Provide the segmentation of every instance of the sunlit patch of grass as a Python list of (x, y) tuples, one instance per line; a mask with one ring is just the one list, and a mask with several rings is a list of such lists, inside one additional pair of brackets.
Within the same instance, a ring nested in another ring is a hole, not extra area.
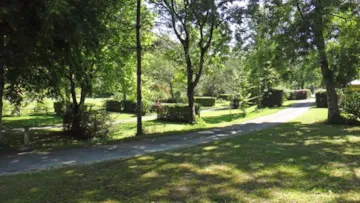
[(360, 202), (360, 127), (338, 126), (327, 125), (317, 122), (313, 115), (326, 117), (326, 112), (316, 109), (312, 109), (308, 113), (291, 123), (222, 141), (218, 141), (196, 147), (164, 153), (151, 154), (120, 161), (111, 161), (85, 166), (80, 166), (33, 173), (0, 177), (0, 199), (5, 202), (46, 202), (50, 200), (54, 202), (192, 202)]

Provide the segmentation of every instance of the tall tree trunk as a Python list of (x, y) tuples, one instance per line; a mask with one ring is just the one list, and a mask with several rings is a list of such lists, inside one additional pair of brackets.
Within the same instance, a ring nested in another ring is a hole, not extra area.
[(189, 114), (189, 122), (190, 124), (194, 124), (195, 122), (195, 114), (194, 97), (194, 87), (192, 81), (192, 79), (190, 83), (189, 78), (190, 78), (188, 74), (188, 81), (187, 94), (188, 98)]
[(328, 61), (326, 57), (326, 56), (320, 59), (322, 64), (321, 65), (322, 73), (324, 80), (327, 94), (328, 112), (328, 122), (331, 123), (338, 123), (341, 121), (341, 117), (338, 104), (338, 98), (335, 87), (335, 83), (333, 73), (333, 71), (329, 69)]
[(69, 77), (70, 85), (70, 91), (72, 99), (72, 110), (71, 129), (72, 135), (76, 137), (80, 135), (81, 134), (80, 129), (80, 120), (81, 122), (80, 113), (80, 106), (77, 101), (76, 94), (76, 88), (74, 80), (73, 75), (71, 72)]
[(325, 85), (327, 93), (328, 111), (328, 123), (338, 123), (341, 119), (338, 103), (338, 98), (335, 87), (335, 82), (334, 75), (333, 71), (329, 68), (329, 64), (328, 59), (326, 52), (326, 46), (324, 36), (324, 24), (323, 20), (324, 10), (323, 2), (316, 0), (315, 3), (315, 10), (316, 14), (315, 23), (316, 26), (313, 27), (314, 31), (314, 39), (316, 44), (317, 50), (319, 56), (322, 73), (323, 78)]
[(170, 92), (171, 96), (173, 101), (176, 103), (177, 103), (174, 93), (173, 89), (173, 85), (171, 81), (169, 82)]
[(142, 97), (141, 88), (142, 84), (141, 79), (142, 70), (141, 66), (142, 60), (142, 54), (141, 35), (141, 0), (137, 0), (136, 23), (136, 31), (137, 51), (137, 134), (138, 136), (143, 135), (142, 120)]
[(5, 42), (4, 38), (5, 38), (3, 34), (1, 34), (0, 39), (0, 140), (3, 139), (2, 130), (2, 121), (3, 113), (2, 115), (3, 107), (3, 98), (5, 82), (5, 75), (4, 77), (5, 71), (5, 61), (4, 56)]

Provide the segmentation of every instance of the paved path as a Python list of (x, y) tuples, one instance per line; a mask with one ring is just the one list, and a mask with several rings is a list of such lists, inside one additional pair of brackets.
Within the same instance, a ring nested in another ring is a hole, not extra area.
[(179, 135), (167, 136), (128, 142), (114, 145), (101, 146), (97, 146), (82, 148), (63, 149), (46, 152), (36, 152), (12, 154), (0, 157), (0, 175), (25, 172), (60, 167), (70, 165), (85, 164), (104, 161), (107, 160), (120, 159), (138, 156), (148, 153), (170, 150), (198, 145), (202, 143), (206, 143), (217, 140), (237, 136), (254, 131), (259, 130), (288, 122), (298, 117), (307, 111), (313, 103), (313, 100), (307, 100), (296, 104), (286, 109), (280, 111), (274, 114), (247, 121), (247, 122), (227, 127), (183, 134)]

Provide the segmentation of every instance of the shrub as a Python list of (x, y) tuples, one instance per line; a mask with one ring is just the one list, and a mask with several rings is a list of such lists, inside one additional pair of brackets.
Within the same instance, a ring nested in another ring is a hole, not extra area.
[(103, 111), (97, 111), (87, 110), (81, 111), (80, 116), (80, 125), (76, 132), (71, 132), (70, 130), (72, 126), (72, 121), (73, 117), (72, 112), (73, 111), (69, 110), (63, 115), (63, 122), (65, 130), (72, 133), (72, 136), (83, 139), (104, 139), (108, 137), (110, 133), (111, 123), (111, 119), (108, 113), (107, 113)]
[(271, 107), (269, 108), (276, 107), (281, 107), (283, 103), (284, 97), (284, 92), (283, 90), (275, 89), (271, 89), (264, 93), (261, 103), (263, 108), (264, 107)]
[(315, 97), (316, 95), (316, 104), (317, 108), (326, 108), (328, 107), (327, 102), (327, 95), (326, 91), (322, 90), (317, 92), (316, 91)]
[[(187, 123), (190, 122), (190, 117), (189, 108), (187, 104), (171, 104), (163, 105), (159, 104), (157, 108), (157, 116), (158, 120), (168, 121), (177, 122), (183, 122)], [(195, 114), (199, 116), (200, 116), (200, 105), (196, 104), (195, 105)]]
[(215, 97), (195, 97), (195, 103), (197, 103), (202, 106), (210, 107), (215, 105), (216, 99)]
[(307, 89), (302, 89), (304, 90), (285, 90), (284, 93), (284, 97), (289, 100), (300, 100), (307, 99), (311, 97), (311, 91)]
[[(59, 116), (64, 115), (66, 112), (67, 107), (66, 102), (54, 102), (54, 104), (53, 105), (55, 114)], [(72, 104), (67, 104), (70, 105)]]
[(168, 99), (164, 99), (158, 101), (161, 103), (177, 103), (175, 99), (169, 98)]
[(356, 119), (359, 119), (360, 117), (360, 92), (352, 92), (347, 95), (346, 96), (344, 108), (344, 112), (348, 114), (352, 117)]
[(304, 90), (296, 90), (295, 93), (295, 98), (296, 100), (300, 100), (307, 99), (311, 97), (311, 91), (307, 89), (302, 89)]
[(136, 106), (137, 106), (135, 101), (134, 101), (125, 100), (121, 102), (123, 107), (123, 112), (126, 113), (131, 113), (135, 114), (136, 112)]
[(296, 91), (294, 90), (284, 90), (284, 98), (286, 98), (288, 100), (296, 100)]
[(232, 94), (222, 94), (218, 96), (218, 100), (219, 99), (230, 101), (234, 98), (234, 95)]
[[(121, 101), (123, 108), (122, 112), (127, 113), (129, 113), (136, 114), (137, 110), (137, 105), (135, 101), (130, 101), (126, 100), (126, 101)], [(151, 111), (151, 102), (147, 100), (143, 100), (142, 105), (142, 115), (145, 115)]]
[(121, 112), (122, 106), (120, 101), (113, 100), (110, 100), (106, 101), (106, 110), (109, 112)]

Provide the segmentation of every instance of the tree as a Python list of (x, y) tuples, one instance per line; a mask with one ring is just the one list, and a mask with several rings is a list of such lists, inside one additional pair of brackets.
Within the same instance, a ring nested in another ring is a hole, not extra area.
[[(41, 15), (40, 11), (46, 8), (45, 2), (41, 0), (28, 1), (12, 0), (0, 1), (0, 137), (1, 139), (2, 114), (4, 94), (5, 95), (17, 102), (22, 101), (18, 94), (21, 94), (21, 88), (25, 88), (30, 91), (33, 90), (33, 84), (38, 84), (43, 81), (38, 79), (43, 75), (38, 72), (37, 64), (44, 61), (45, 57), (40, 56), (36, 54), (39, 32), (41, 29)], [(8, 83), (7, 87), (4, 86)]]
[(149, 65), (145, 67), (145, 75), (152, 78), (153, 86), (158, 88), (162, 94), (157, 95), (157, 98), (152, 98), (155, 100), (160, 99), (166, 99), (171, 98), (174, 102), (178, 99), (174, 92), (178, 90), (187, 83), (184, 83), (184, 72), (185, 64), (181, 54), (182, 49), (180, 44), (171, 40), (166, 36), (161, 36), (155, 41), (153, 46), (144, 59), (148, 61)]
[(200, 80), (201, 76), (204, 71), (204, 65), (206, 61), (212, 54), (216, 54), (222, 50), (220, 49), (214, 49), (215, 47), (220, 48), (214, 44), (226, 45), (226, 43), (229, 39), (229, 30), (228, 21), (225, 21), (226, 17), (227, 6), (229, 1), (221, 1), (221, 2), (213, 0), (197, 1), (186, 1), (164, 0), (152, 0), (158, 10), (161, 18), (163, 18), (167, 26), (172, 29), (175, 36), (182, 45), (184, 57), (186, 65), (187, 83), (187, 93), (190, 115), (190, 122), (195, 123), (195, 118), (194, 97), (195, 89)]
[[(317, 54), (317, 59), (322, 75), (323, 80), (327, 91), (328, 99), (328, 123), (336, 123), (341, 121), (341, 118), (338, 103), (338, 97), (336, 93), (336, 72), (331, 60), (329, 52), (329, 44), (333, 41), (337, 41), (342, 34), (339, 31), (337, 26), (333, 24), (335, 19), (342, 18), (342, 20), (352, 20), (352, 15), (358, 17), (357, 9), (359, 8), (359, 4), (351, 1), (345, 2), (339, 0), (329, 1), (319, 0), (307, 1), (293, 0), (284, 2), (275, 0), (273, 1), (268, 1), (263, 5), (270, 14), (271, 24), (271, 33), (278, 42), (281, 50), (285, 55), (294, 58), (306, 55), (313, 51)], [(342, 65), (342, 71), (348, 68)]]
[(142, 102), (141, 83), (141, 76), (142, 72), (141, 67), (142, 52), (141, 39), (141, 0), (137, 0), (137, 5), (136, 14), (137, 12), (136, 19), (136, 26), (137, 56), (137, 135), (141, 135), (143, 134), (142, 121)]
[[(129, 64), (134, 64), (132, 61), (135, 54), (135, 49), (133, 45), (135, 42), (133, 19), (129, 16), (135, 16), (136, 10), (132, 9), (136, 4), (131, 0), (114, 1), (110, 0), (106, 1), (99, 1), (95, 0), (87, 1), (76, 1), (78, 2), (64, 0), (65, 3), (56, 4), (52, 4), (52, 9), (49, 9), (50, 15), (48, 30), (47, 35), (49, 39), (46, 47), (52, 54), (50, 58), (53, 65), (48, 67), (49, 75), (59, 78), (64, 78), (69, 82), (72, 104), (72, 119), (71, 130), (76, 137), (81, 138), (86, 138), (86, 135), (82, 135), (80, 126), (83, 112), (85, 111), (85, 99), (93, 92), (93, 84), (102, 80), (107, 80), (99, 83), (98, 87), (121, 83), (120, 79), (113, 76), (121, 76), (116, 72), (122, 73), (129, 72)], [(60, 89), (62, 84), (53, 84)], [(111, 90), (115, 87), (104, 87)], [(75, 91), (80, 90), (80, 95)], [(149, 21), (145, 21), (147, 26)]]

